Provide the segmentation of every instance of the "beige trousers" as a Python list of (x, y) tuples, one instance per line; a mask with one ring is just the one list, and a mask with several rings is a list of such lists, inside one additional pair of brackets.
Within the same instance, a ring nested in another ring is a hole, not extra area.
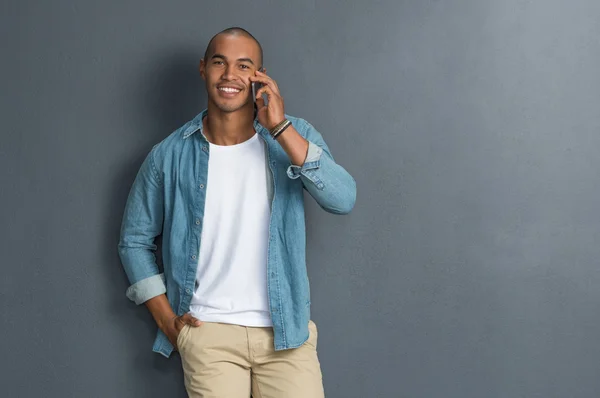
[(324, 394), (320, 364), (317, 354), (317, 328), (314, 322), (309, 321), (309, 340), (298, 348), (279, 351), (274, 351), (273, 330), (269, 327), (248, 327), (229, 324), (204, 322), (200, 327), (185, 325), (176, 339), (183, 367), (185, 387), (189, 396), (195, 398), (250, 398), (251, 393), (253, 398), (323, 398)]

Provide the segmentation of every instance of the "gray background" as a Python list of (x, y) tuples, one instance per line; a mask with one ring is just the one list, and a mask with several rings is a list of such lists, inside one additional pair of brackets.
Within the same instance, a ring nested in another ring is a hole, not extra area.
[(137, 307), (124, 296), (127, 283), (116, 249), (124, 203), (135, 174), (151, 146), (197, 114), (206, 104), (204, 88), (196, 68), (209, 37), (232, 24), (246, 27), (264, 44), (266, 69), (280, 84), (288, 113), (310, 120), (323, 134), (337, 160), (353, 174), (358, 183), (358, 202), (349, 216), (330, 215), (308, 200), (308, 261), (314, 318), (320, 329), (319, 349), (327, 397), (600, 397), (600, 205), (600, 4), (597, 0), (345, 1), (9, 1), (0, 5), (1, 91), (0, 206), (2, 275), (0, 279), (0, 383), (5, 397), (185, 397), (179, 356), (166, 359), (150, 351), (156, 328), (145, 306)]

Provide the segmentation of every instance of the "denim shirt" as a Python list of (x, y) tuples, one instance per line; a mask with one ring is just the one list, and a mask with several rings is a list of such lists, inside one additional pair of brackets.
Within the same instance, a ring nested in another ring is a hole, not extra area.
[[(206, 113), (206, 109), (153, 147), (141, 165), (128, 195), (121, 227), (118, 252), (130, 284), (125, 294), (138, 305), (165, 292), (174, 312), (178, 315), (187, 314), (194, 291), (206, 196), (209, 154), (209, 144), (203, 132), (202, 120)], [(310, 292), (305, 260), (305, 222), (303, 189), (307, 191), (325, 211), (336, 214), (346, 214), (353, 208), (356, 196), (356, 185), (352, 176), (341, 166), (335, 162), (327, 145), (318, 131), (305, 120), (286, 115), (294, 127), (309, 143), (308, 153), (303, 166), (292, 165), (287, 153), (270, 135), (268, 130), (255, 121), (253, 126), (265, 144), (268, 193), (271, 206), (268, 243), (267, 278), (268, 299), (274, 334), (274, 350), (281, 350), (299, 347), (309, 338), (308, 323), (310, 316)], [(165, 334), (159, 329), (152, 350), (169, 358), (174, 348)], [(156, 249), (155, 238), (162, 233), (162, 251), (163, 273), (158, 267), (155, 254)]]

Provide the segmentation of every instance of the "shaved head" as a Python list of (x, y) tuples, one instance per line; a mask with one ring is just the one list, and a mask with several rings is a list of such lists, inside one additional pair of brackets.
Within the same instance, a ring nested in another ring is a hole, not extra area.
[(262, 47), (258, 40), (246, 30), (242, 28), (238, 27), (230, 27), (220, 32), (213, 36), (209, 42), (205, 51), (204, 58), (205, 62), (214, 54), (214, 50), (213, 45), (214, 41), (217, 36), (222, 35), (243, 36), (251, 39), (255, 42), (259, 49), (260, 57), (258, 68), (262, 67), (263, 59), (263, 52)]

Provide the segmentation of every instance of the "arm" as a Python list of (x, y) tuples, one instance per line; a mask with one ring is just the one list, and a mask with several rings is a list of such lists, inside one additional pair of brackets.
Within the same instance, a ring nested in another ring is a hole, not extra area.
[(166, 294), (161, 294), (150, 299), (145, 302), (146, 306), (151, 313), (156, 323), (161, 330), (169, 337), (169, 330), (173, 325), (173, 320), (177, 317), (168, 301)]
[(131, 284), (126, 293), (127, 297), (139, 305), (145, 303), (157, 324), (177, 351), (177, 336), (186, 323), (195, 326), (200, 326), (201, 322), (188, 313), (178, 316), (174, 312), (167, 298), (164, 274), (160, 274), (156, 263), (155, 252), (157, 248), (154, 242), (155, 238), (162, 232), (163, 218), (163, 204), (164, 200), (162, 184), (154, 162), (155, 146), (145, 159), (134, 181), (127, 200), (121, 228), (120, 240), (118, 245), (119, 253), (124, 269)]
[(121, 261), (130, 283), (125, 296), (139, 305), (154, 297), (167, 293), (163, 274), (160, 274), (156, 263), (155, 252), (157, 248), (154, 242), (155, 238), (161, 233), (163, 220), (163, 194), (162, 187), (154, 161), (155, 146), (147, 156), (141, 166), (130, 190), (127, 201), (122, 222), (118, 250)]
[[(343, 167), (336, 163), (330, 151), (321, 134), (309, 123), (303, 120), (299, 128), (304, 133), (305, 139), (291, 126), (276, 139), (288, 154), (292, 162), (287, 171), (288, 177), (293, 179), (300, 178), (305, 188), (323, 209), (333, 214), (348, 214), (354, 206), (356, 199), (356, 184), (354, 179)], [(304, 150), (305, 158), (299, 157)]]
[[(341, 166), (335, 162), (327, 145), (318, 131), (306, 121), (301, 120), (297, 127), (300, 131), (299, 133), (294, 126), (290, 126), (276, 138), (291, 160), (292, 164), (287, 171), (287, 175), (293, 179), (300, 178), (304, 187), (324, 210), (336, 214), (348, 214), (354, 206), (356, 197), (356, 183), (350, 174)], [(270, 130), (279, 124), (285, 117), (284, 102), (276, 82), (261, 71), (255, 71), (255, 75), (248, 78), (252, 82), (257, 81), (264, 84), (256, 94), (257, 117), (260, 124)], [(263, 98), (263, 93), (268, 97), (268, 105)]]

